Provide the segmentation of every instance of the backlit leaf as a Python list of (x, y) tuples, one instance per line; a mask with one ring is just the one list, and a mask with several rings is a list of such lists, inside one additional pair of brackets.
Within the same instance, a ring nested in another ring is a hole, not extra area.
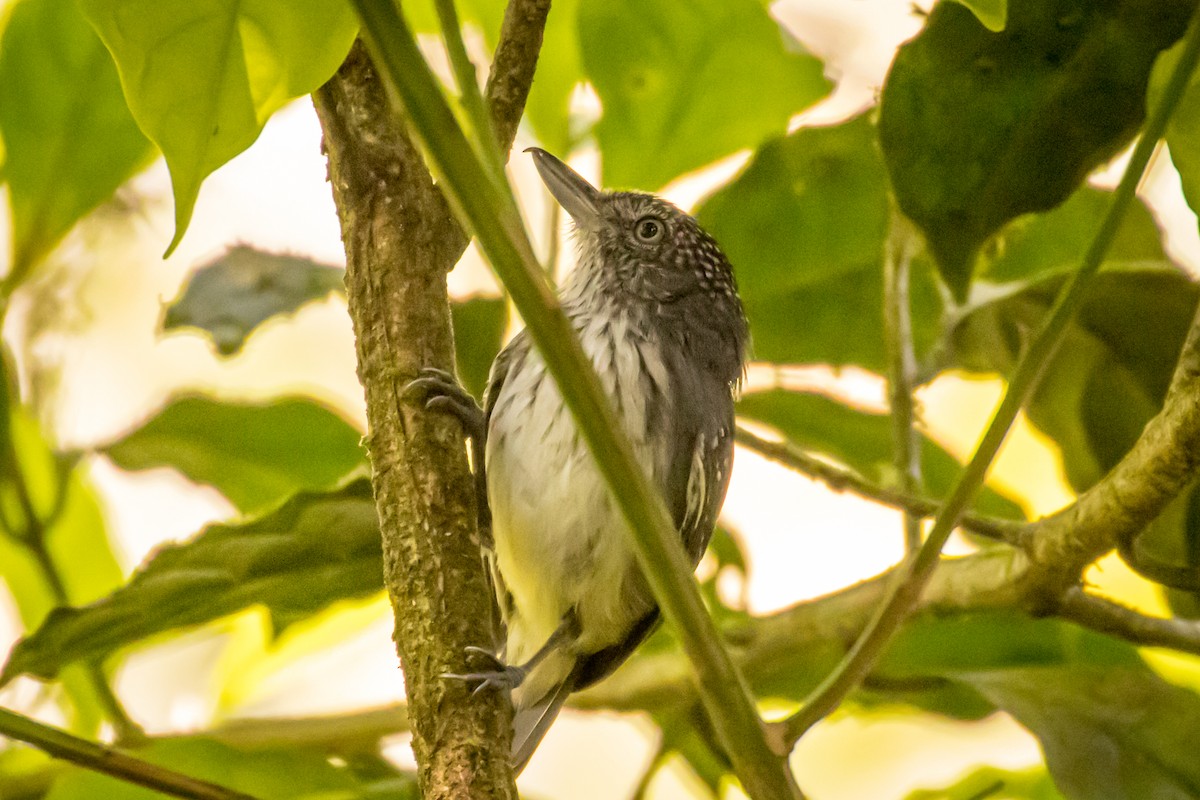
[(153, 148), (131, 117), (110, 55), (78, 9), (74, 0), (23, 0), (14, 6), (0, 45), (0, 129), (5, 151), (4, 177), (8, 182), (12, 216), (12, 255), (9, 274), (23, 275), (37, 263), (81, 217), (100, 204), (153, 155)]
[(382, 589), (381, 545), (369, 480), (361, 478), (332, 493), (302, 493), (268, 515), (246, 524), (211, 525), (191, 541), (162, 547), (134, 574), (129, 583), (97, 602), (82, 607), (55, 609), (34, 633), (16, 644), (0, 678), (0, 683), (26, 672), (49, 680), (74, 661), (97, 659), (164, 631), (201, 624), (258, 604), (267, 607), (278, 630), (339, 600), (368, 595)]
[(138, 429), (101, 449), (119, 466), (132, 471), (164, 466), (173, 467), (195, 482), (213, 485), (244, 512), (262, 510), (301, 490), (318, 490), (332, 487), (366, 460), (360, 442), (361, 434), (333, 412), (307, 399), (282, 399), (262, 404), (222, 402), (202, 396), (178, 398)]
[(789, 118), (826, 94), (829, 88), (820, 63), (786, 35), (756, 0), (694, 0), (685, 4), (671, 0), (589, 0), (580, 5), (578, 27), (584, 68), (600, 97), (604, 114), (594, 130), (603, 158), (603, 184), (611, 187), (653, 190), (680, 175), (783, 132)]
[(279, 3), (268, 0), (79, 0), (81, 7), (115, 58), (128, 104), (143, 132), (162, 150), (171, 172), (175, 201), (176, 232), (168, 252), (178, 244), (190, 220), (202, 181), (208, 174), (254, 143), (269, 116), (290, 100), (313, 91), (333, 74), (349, 50), (357, 29), (357, 20), (346, 0), (309, 0), (299, 3)]

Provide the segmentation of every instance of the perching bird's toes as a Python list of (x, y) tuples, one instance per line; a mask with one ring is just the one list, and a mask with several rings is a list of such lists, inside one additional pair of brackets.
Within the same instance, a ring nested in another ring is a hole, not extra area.
[(426, 409), (448, 413), (458, 419), (469, 436), (476, 438), (481, 437), (485, 434), (486, 422), (484, 414), (471, 394), (464, 389), (450, 373), (436, 368), (426, 367), (421, 370), (418, 377), (407, 384), (402, 392), (406, 395), (424, 395)]
[(479, 656), (488, 661), (492, 669), (468, 673), (442, 673), (441, 678), (462, 681), (469, 684), (475, 684), (472, 692), (476, 694), (488, 688), (510, 691), (521, 685), (527, 675), (527, 670), (519, 666), (508, 665), (490, 651), (478, 647), (470, 646), (464, 649), (469, 653)]

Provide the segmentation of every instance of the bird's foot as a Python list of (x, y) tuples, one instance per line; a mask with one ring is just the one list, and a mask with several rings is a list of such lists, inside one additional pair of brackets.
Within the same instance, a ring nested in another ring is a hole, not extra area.
[(493, 653), (483, 648), (470, 646), (466, 648), (467, 653), (476, 655), (486, 660), (493, 669), (462, 674), (454, 673), (442, 673), (441, 678), (462, 681), (469, 684), (475, 684), (472, 693), (476, 694), (488, 688), (507, 691), (511, 691), (519, 686), (527, 675), (527, 670), (520, 666), (508, 665)]
[(431, 367), (421, 369), (418, 377), (407, 384), (402, 392), (406, 395), (423, 396), (426, 409), (448, 413), (458, 419), (469, 436), (479, 441), (486, 435), (486, 421), (484, 413), (470, 393), (458, 383), (454, 376), (446, 371)]

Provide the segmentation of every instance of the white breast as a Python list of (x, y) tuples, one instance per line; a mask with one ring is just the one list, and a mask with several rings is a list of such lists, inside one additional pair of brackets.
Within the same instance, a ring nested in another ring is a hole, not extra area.
[[(507, 662), (522, 664), (544, 643), (570, 609), (575, 609), (582, 631), (577, 650), (590, 653), (620, 641), (633, 623), (648, 609), (648, 600), (635, 582), (636, 567), (623, 522), (556, 386), (537, 353), (532, 353), (506, 377), (492, 411), (487, 450), (488, 493), (492, 512), (497, 565), (516, 610), (509, 618)], [(666, 478), (665, 447), (651, 448), (654, 438), (667, 435), (663, 425), (649, 417), (653, 395), (667, 393), (667, 374), (658, 344), (633, 336), (625, 319), (596, 317), (579, 324), (580, 337), (610, 399), (614, 400), (623, 426), (641, 462), (660, 487)]]

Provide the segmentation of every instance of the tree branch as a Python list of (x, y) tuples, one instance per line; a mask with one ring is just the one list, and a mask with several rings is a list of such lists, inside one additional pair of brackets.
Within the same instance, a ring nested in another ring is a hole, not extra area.
[[(939, 508), (939, 501), (874, 483), (850, 469), (837, 466), (807, 453), (787, 441), (774, 441), (761, 437), (740, 424), (736, 431), (736, 443), (768, 459), (822, 482), (835, 491), (850, 491), (864, 498), (926, 518), (934, 516)], [(961, 527), (988, 538), (1013, 544), (1030, 523), (985, 517), (973, 514), (964, 514), (960, 521)]]
[[(888, 388), (894, 464), (900, 477), (901, 489), (909, 495), (920, 491), (922, 480), (920, 435), (917, 429), (914, 396), (917, 377), (917, 365), (913, 339), (909, 287), (910, 264), (918, 241), (917, 234), (897, 210), (891, 209), (891, 222), (883, 260), (884, 309), (883, 316), (888, 365)], [(905, 508), (903, 516), (905, 553), (915, 552), (921, 545), (921, 518)]]
[[(358, 42), (337, 74), (314, 94), (347, 256), (347, 303), (355, 329), (359, 376), (365, 390), (374, 488), (384, 548), (385, 578), (396, 621), (395, 640), (404, 671), (422, 792), (426, 798), (517, 797), (509, 763), (511, 708), (498, 692), (472, 697), (463, 686), (439, 679), (443, 672), (465, 672), (464, 647), (491, 643), (491, 593), (480, 558), (479, 534), (475, 527), (474, 489), (458, 424), (404, 401), (399, 388), (422, 367), (454, 368), (446, 277), (468, 242), (391, 103), (365, 48)], [(488, 91), (497, 134), (506, 152), (516, 131), (533, 74), (549, 4), (548, 0), (511, 0), (506, 13)]]
[[(1066, 283), (1012, 373), (1005, 394), (975, 452), (937, 516), (924, 544), (904, 566), (904, 571), (849, 653), (798, 712), (776, 726), (774, 735), (788, 743), (796, 742), (812, 725), (836, 708), (844, 697), (865, 678), (920, 596), (939, 561), (941, 549), (980, 486), (1018, 413), (1032, 393), (1061, 342), (1063, 331), (1082, 301), (1084, 290), (1098, 271), (1124, 217), (1152, 155), (1200, 57), (1200, 16), (1194, 14), (1178, 61), (1156, 107), (1151, 114), (1096, 233), (1077, 270)], [(1122, 502), (1118, 492), (1114, 491), (1113, 502)], [(1189, 453), (1192, 461), (1200, 460), (1200, 454)], [(1073, 542), (1067, 549), (1081, 550)], [(1047, 563), (1035, 557), (1039, 566)], [(1065, 585), (1054, 596), (1061, 595)]]
[(127, 754), (117, 749), (88, 741), (11, 711), (0, 709), (0, 735), (30, 744), (53, 756), (108, 775), (176, 797), (194, 800), (254, 800), (251, 796), (205, 781), (199, 780)]
[(1140, 646), (1166, 647), (1182, 652), (1200, 655), (1200, 621), (1187, 619), (1150, 617), (1111, 601), (1088, 594), (1080, 587), (1073, 587), (1064, 594), (1058, 603), (1057, 612), (1058, 616), (1094, 630), (1111, 635)]
[(1078, 582), (1082, 571), (1095, 559), (1117, 547), (1131, 546), (1137, 535), (1163, 511), (1168, 503), (1192, 483), (1200, 466), (1200, 373), (1194, 367), (1200, 359), (1200, 309), (1197, 311), (1163, 408), (1148, 424), (1132, 448), (1106, 476), (1078, 497), (1076, 502), (1064, 510), (1029, 526), (1021, 535), (1018, 542), (1029, 554), (1037, 570), (1031, 579), (1039, 585), (1043, 600), (1052, 603)]

